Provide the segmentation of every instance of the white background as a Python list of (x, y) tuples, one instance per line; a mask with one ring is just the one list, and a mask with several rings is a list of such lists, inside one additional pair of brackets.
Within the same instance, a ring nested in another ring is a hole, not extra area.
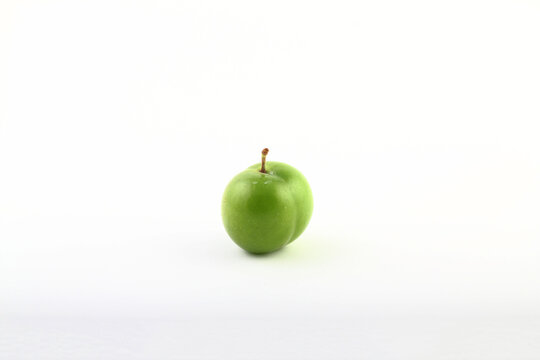
[[(213, 1), (2, 1), (0, 5), (0, 359), (21, 359), (540, 359), (540, 5), (535, 1)], [(262, 147), (270, 147), (269, 160), (284, 161), (300, 169), (312, 184), (316, 208), (309, 228), (294, 244), (279, 252), (263, 257), (245, 254), (227, 236), (221, 224), (220, 203), (223, 190), (233, 176), (258, 160)]]

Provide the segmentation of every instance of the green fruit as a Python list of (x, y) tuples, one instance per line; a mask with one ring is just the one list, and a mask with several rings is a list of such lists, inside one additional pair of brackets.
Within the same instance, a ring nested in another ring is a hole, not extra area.
[(310, 187), (305, 177), (296, 169), (289, 165), (278, 162), (265, 162), (268, 149), (264, 149), (261, 164), (256, 164), (235, 176), (226, 187), (222, 201), (222, 218), (227, 233), (238, 246), (251, 253), (261, 254), (271, 252), (279, 249), (295, 240), (305, 230), (311, 217), (313, 209), (313, 200)]

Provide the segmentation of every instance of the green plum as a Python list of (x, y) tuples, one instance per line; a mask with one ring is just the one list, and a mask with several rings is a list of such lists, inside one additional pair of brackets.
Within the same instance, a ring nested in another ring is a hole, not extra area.
[(313, 199), (310, 187), (305, 177), (295, 168), (284, 163), (271, 161), (266, 162), (267, 148), (262, 151), (262, 162), (249, 167), (234, 177), (226, 187), (222, 201), (222, 218), (226, 231), (235, 243), (248, 252), (258, 254), (268, 253), (279, 249), (297, 239), (307, 226), (311, 217), (313, 209)]

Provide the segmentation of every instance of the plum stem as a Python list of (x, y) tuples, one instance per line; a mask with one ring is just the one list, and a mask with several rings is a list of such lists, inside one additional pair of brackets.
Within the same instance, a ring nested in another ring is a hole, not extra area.
[(262, 163), (260, 171), (262, 173), (266, 173), (265, 165), (266, 163), (266, 157), (269, 151), (269, 149), (268, 148), (264, 148), (262, 151)]

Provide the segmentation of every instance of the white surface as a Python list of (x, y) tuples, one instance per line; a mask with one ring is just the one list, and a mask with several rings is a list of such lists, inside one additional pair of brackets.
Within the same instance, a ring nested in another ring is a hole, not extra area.
[[(5, 359), (508, 359), (540, 359), (540, 148), (538, 123), (540, 116), (540, 6), (534, 1), (400, 2), (299, 2), (51, 1), (2, 1), (0, 11), (0, 358)], [(263, 257), (246, 255), (227, 238), (220, 219), (220, 198), (225, 185), (237, 172), (258, 161), (261, 148), (270, 147), (269, 159), (290, 163), (304, 173), (312, 185), (316, 208), (310, 225), (302, 237), (282, 251)]]

